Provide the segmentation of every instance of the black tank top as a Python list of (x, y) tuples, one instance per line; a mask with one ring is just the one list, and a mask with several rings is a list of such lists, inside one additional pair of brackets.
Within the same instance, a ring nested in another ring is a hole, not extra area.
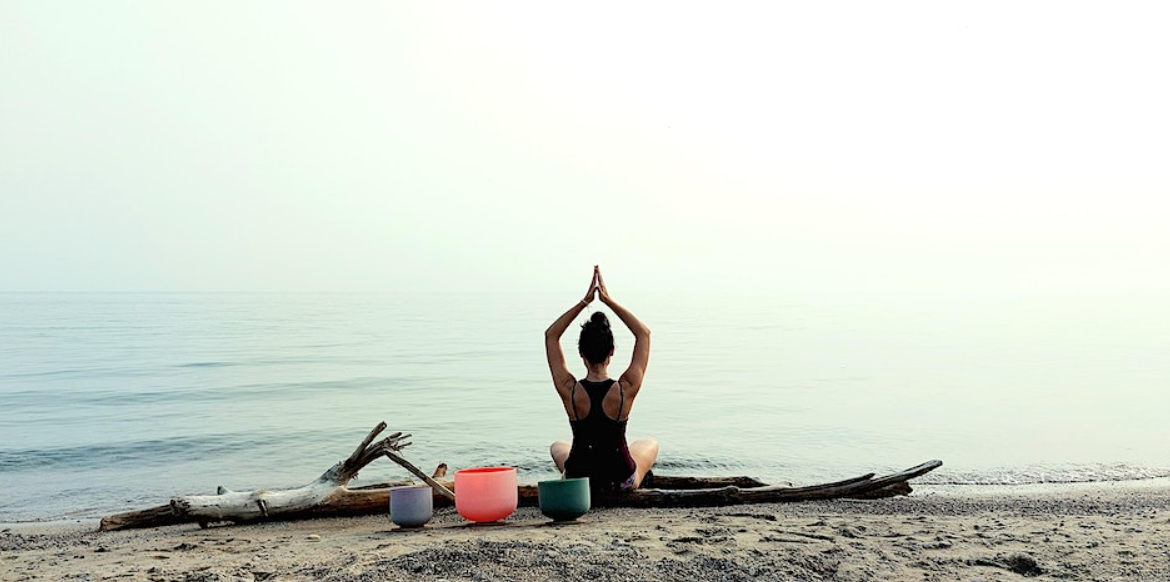
[[(589, 477), (593, 491), (612, 491), (636, 472), (636, 464), (630, 455), (626, 440), (627, 420), (615, 420), (606, 416), (603, 407), (604, 398), (616, 381), (611, 379), (600, 382), (594, 382), (583, 379), (579, 382), (589, 397), (590, 411), (585, 417), (569, 421), (574, 437), (569, 457), (566, 461), (566, 477)], [(575, 392), (571, 392), (570, 401), (571, 408), (576, 414)], [(624, 390), (618, 416), (624, 409)]]

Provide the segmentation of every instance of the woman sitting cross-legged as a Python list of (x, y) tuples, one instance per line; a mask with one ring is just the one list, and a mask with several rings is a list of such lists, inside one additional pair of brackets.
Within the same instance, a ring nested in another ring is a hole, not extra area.
[[(638, 488), (656, 460), (659, 447), (654, 439), (642, 439), (626, 444), (626, 425), (634, 402), (640, 391), (649, 356), (650, 331), (640, 320), (610, 297), (599, 269), (595, 266), (593, 278), (586, 296), (557, 319), (545, 332), (546, 353), (554, 385), (569, 417), (574, 442), (555, 441), (549, 449), (559, 471), (567, 478), (588, 477), (593, 492), (629, 491)], [(587, 371), (584, 378), (576, 379), (566, 365), (560, 339), (569, 325), (596, 296), (616, 314), (635, 336), (631, 364), (617, 380), (610, 378), (608, 368), (614, 349), (613, 333), (605, 313), (595, 312), (582, 327), (577, 348)]]

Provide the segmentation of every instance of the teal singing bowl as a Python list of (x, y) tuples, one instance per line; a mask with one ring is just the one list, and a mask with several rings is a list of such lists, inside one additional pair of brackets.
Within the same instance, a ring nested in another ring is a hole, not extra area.
[(539, 505), (541, 513), (555, 521), (569, 521), (574, 520), (586, 514), (590, 508), (590, 490), (588, 478), (571, 478), (545, 481), (538, 482)]

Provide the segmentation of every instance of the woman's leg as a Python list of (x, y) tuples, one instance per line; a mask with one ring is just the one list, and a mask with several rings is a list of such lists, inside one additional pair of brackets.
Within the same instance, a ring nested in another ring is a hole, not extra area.
[(629, 444), (628, 448), (631, 456), (636, 462), (636, 467), (634, 483), (634, 489), (639, 488), (645, 476), (649, 472), (656, 460), (659, 452), (659, 445), (657, 441), (653, 439), (639, 439)]
[(558, 440), (554, 442), (550, 445), (550, 454), (556, 465), (559, 472), (563, 475), (565, 472), (565, 463), (571, 451), (571, 444), (567, 442)]

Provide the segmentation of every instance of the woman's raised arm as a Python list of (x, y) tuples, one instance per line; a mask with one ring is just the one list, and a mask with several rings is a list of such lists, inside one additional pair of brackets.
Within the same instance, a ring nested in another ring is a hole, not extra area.
[(650, 345), (650, 329), (627, 309), (619, 304), (610, 297), (598, 267), (595, 267), (595, 279), (599, 297), (621, 320), (633, 334), (635, 338), (635, 342), (630, 364), (626, 371), (621, 375), (620, 379), (628, 397), (633, 398), (641, 388), (643, 378), (648, 364)]
[(569, 309), (550, 325), (545, 332), (545, 345), (547, 358), (554, 385), (559, 392), (566, 395), (572, 387), (576, 380), (568, 369), (560, 343), (560, 338), (568, 327), (588, 304), (593, 301), (597, 288), (598, 274), (595, 266), (595, 273), (585, 298), (581, 300)]

